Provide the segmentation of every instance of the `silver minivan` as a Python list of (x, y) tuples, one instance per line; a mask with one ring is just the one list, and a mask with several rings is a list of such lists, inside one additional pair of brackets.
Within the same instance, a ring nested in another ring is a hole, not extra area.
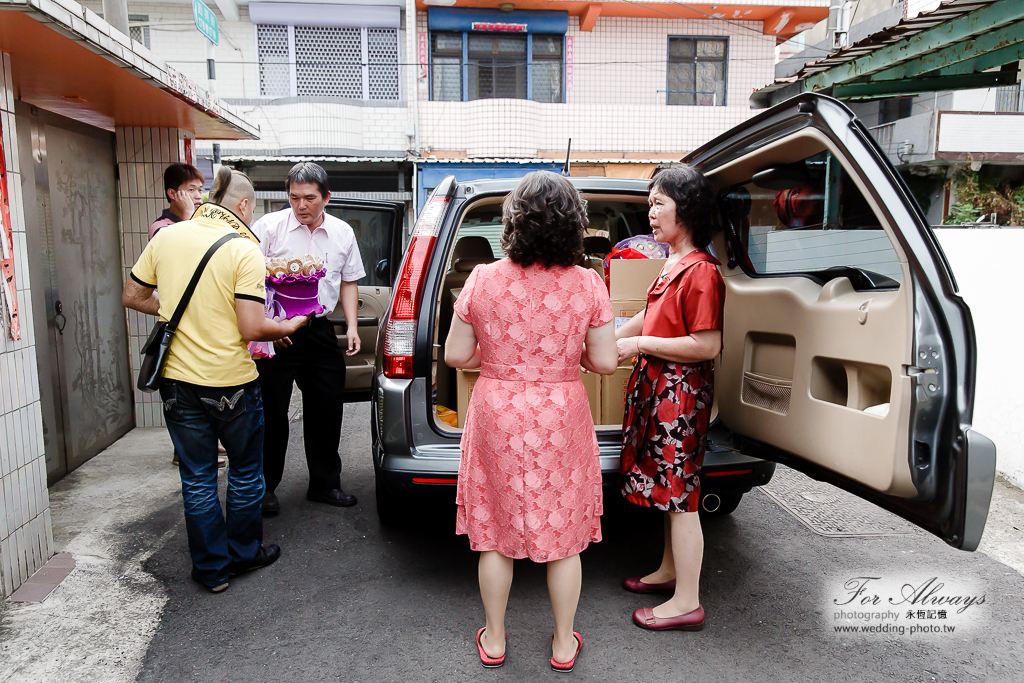
[[(876, 503), (964, 550), (975, 550), (983, 532), (995, 476), (995, 445), (972, 428), (976, 347), (970, 311), (958, 295), (953, 274), (921, 210), (867, 130), (841, 102), (806, 93), (769, 109), (704, 145), (684, 160), (705, 171), (717, 193), (724, 231), (713, 241), (727, 288), (722, 354), (715, 364), (716, 414), (702, 476), (704, 511), (721, 514), (734, 510), (744, 492), (769, 480), (780, 462)], [(401, 265), (381, 261), (377, 273), (392, 283), (389, 303), (381, 315), (372, 373), (372, 450), (379, 514), (384, 523), (398, 520), (405, 505), (419, 494), (441, 489), (453, 496), (459, 467), (461, 429), (443, 418), (458, 404), (457, 373), (442, 362), (455, 297), (473, 266), (501, 258), (501, 203), (516, 181), (507, 180), (459, 182), (450, 176), (437, 186), (420, 214)], [(609, 178), (571, 178), (588, 202), (592, 238), (587, 240), (588, 261), (622, 238), (650, 232), (647, 216), (647, 181)], [(597, 424), (602, 469), (609, 483), (618, 475), (621, 424)]]

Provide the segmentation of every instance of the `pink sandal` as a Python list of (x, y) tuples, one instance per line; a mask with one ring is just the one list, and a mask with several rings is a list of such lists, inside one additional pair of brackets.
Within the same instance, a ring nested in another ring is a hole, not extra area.
[(505, 654), (498, 658), (492, 658), (487, 655), (484, 650), (481, 641), (481, 637), (486, 628), (484, 627), (479, 629), (476, 638), (476, 642), (478, 649), (480, 660), (483, 667), (488, 668), (500, 668), (505, 662)]
[[(577, 658), (581, 651), (583, 646), (581, 635), (577, 632), (573, 631), (573, 635), (578, 642), (578, 646), (572, 658), (569, 662), (562, 663), (555, 660), (553, 654), (550, 662), (552, 670), (559, 672), (568, 673), (572, 671), (576, 662)], [(552, 640), (553, 642), (554, 636), (553, 635)]]

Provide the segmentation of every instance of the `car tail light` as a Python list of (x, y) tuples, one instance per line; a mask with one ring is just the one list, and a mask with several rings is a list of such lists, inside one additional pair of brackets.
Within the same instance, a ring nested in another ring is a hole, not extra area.
[(388, 321), (384, 333), (384, 373), (386, 377), (412, 379), (417, 324), (425, 276), (425, 270), (430, 261), (439, 229), (455, 187), (455, 176), (447, 176), (437, 187), (417, 219), (410, 244), (401, 268), (400, 275), (391, 299)]

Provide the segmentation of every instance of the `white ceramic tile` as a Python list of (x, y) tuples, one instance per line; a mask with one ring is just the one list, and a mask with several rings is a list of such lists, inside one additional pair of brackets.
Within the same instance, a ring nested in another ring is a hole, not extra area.
[(24, 532), (20, 526), (10, 537), (12, 554), (11, 558), (12, 566), (12, 577), (18, 587), (27, 579), (27, 564), (24, 560), (23, 548)]
[(0, 483), (0, 541), (5, 540), (9, 534), (9, 530), (7, 520), (6, 508), (8, 503), (4, 487)]
[(27, 490), (24, 478), (24, 469), (19, 467), (11, 473), (12, 483), (12, 491), (15, 496), (15, 525), (19, 530), (28, 521), (27, 512)]
[(0, 416), (0, 477), (6, 476), (10, 472), (12, 459), (8, 433), (8, 422), (5, 416)]
[(39, 513), (39, 502), (38, 489), (37, 470), (33, 461), (26, 464), (24, 469), (27, 491), (27, 504), (26, 511), (29, 519), (34, 519)]
[[(45, 454), (45, 445), (42, 425), (41, 402), (38, 397), (33, 403), (33, 409), (34, 415), (33, 419), (34, 427), (33, 437), (34, 443), (34, 452), (37, 458), (44, 458)], [(42, 466), (45, 474), (45, 462)]]
[(56, 551), (53, 539), (51, 514), (48, 506), (44, 511), (44, 526), (46, 549), (47, 557), (52, 557)]
[(13, 575), (10, 550), (10, 539), (6, 539), (0, 542), (0, 574), (2, 574), (2, 582), (1, 587), (5, 596), (9, 596), (14, 590)]
[[(19, 146), (17, 131), (17, 119), (13, 113), (9, 113), (10, 134), (10, 159), (11, 163), (7, 167), (8, 173), (14, 173), (21, 174)], [(16, 178), (17, 182), (11, 182), (9, 185), (9, 195), (15, 192), (20, 192), (20, 179)], [(18, 222), (18, 229), (24, 229), (23, 223)]]
[(17, 508), (18, 503), (15, 497), (14, 479), (13, 473), (9, 473), (1, 479), (4, 487), (6, 500), (8, 501), (6, 512), (8, 531), (9, 535), (14, 533), (17, 528), (16, 520), (18, 519)]
[(6, 71), (3, 65), (6, 55), (6, 53), (0, 53), (0, 109), (9, 111), (8, 101), (6, 93), (9, 86), (6, 76)]
[(17, 473), (25, 463), (25, 457), (23, 431), (23, 417), (21, 409), (17, 409), (11, 413), (11, 417), (14, 428), (14, 449), (15, 457), (13, 465)]
[[(2, 140), (5, 163), (7, 168), (12, 168), (14, 164), (14, 158), (12, 155), (13, 148), (11, 142), (13, 127), (11, 120), (13, 118), (10, 113), (0, 110), (0, 128), (2, 128)], [(12, 188), (9, 183), (8, 191), (11, 192)]]

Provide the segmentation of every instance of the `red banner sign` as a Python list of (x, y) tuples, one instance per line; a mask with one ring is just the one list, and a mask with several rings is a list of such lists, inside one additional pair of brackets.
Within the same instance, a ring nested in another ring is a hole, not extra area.
[[(8, 182), (2, 138), (2, 130), (0, 130), (0, 229), (0, 277), (0, 299), (2, 297), (11, 339), (20, 340), (20, 326), (14, 268), (13, 232), (10, 214), (10, 205), (8, 191)], [(14, 135), (13, 129), (10, 133)]]
[(511, 23), (483, 22), (471, 22), (471, 29), (474, 31), (500, 32), (512, 32), (527, 33), (527, 24)]

